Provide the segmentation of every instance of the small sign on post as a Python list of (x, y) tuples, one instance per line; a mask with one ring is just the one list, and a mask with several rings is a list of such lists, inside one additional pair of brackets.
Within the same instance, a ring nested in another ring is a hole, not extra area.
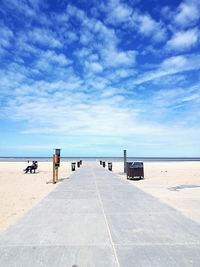
[(59, 167), (60, 167), (60, 150), (62, 149), (55, 149), (55, 155), (56, 159), (55, 157), (56, 162), (56, 166)]

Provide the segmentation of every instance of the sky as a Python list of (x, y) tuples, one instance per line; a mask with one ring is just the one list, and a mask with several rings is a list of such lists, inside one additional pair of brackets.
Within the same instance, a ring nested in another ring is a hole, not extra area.
[(129, 156), (176, 157), (200, 157), (200, 28), (200, 0), (125, 0), (90, 1), (82, 0), (0, 0), (0, 156), (52, 156), (54, 148), (61, 148), (62, 156), (122, 156), (125, 148)]

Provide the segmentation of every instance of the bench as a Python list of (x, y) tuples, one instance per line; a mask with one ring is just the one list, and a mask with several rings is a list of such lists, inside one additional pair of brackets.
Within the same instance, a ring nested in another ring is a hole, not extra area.
[(33, 164), (26, 167), (26, 169), (24, 169), (25, 173), (31, 172), (30, 173), (34, 172), (34, 174), (38, 167), (37, 161), (33, 161)]

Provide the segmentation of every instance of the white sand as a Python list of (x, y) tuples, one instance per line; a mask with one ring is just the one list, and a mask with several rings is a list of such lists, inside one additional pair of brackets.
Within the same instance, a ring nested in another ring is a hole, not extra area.
[[(38, 172), (35, 174), (24, 174), (23, 170), (27, 165), (26, 161), (25, 163), (17, 162), (0, 162), (0, 231), (4, 230), (10, 225), (16, 222), (16, 220), (20, 217), (43, 198), (52, 190), (58, 185), (52, 183), (52, 163), (48, 162), (39, 162)], [(70, 163), (61, 163), (61, 167), (59, 169), (59, 178), (66, 178), (70, 176), (71, 170)], [(46, 183), (50, 181), (51, 183)]]
[[(160, 162), (144, 163), (145, 180), (130, 181), (131, 184), (152, 195), (183, 213), (186, 216), (200, 223), (200, 162), (168, 162), (162, 163)], [(22, 170), (27, 166), (27, 163), (1, 162), (0, 165), (0, 231), (5, 229), (12, 224), (33, 206), (37, 203), (57, 186), (51, 183), (47, 184), (48, 181), (52, 181), (52, 163), (43, 162), (39, 163), (39, 172), (36, 174), (24, 174)], [(59, 169), (59, 178), (65, 178), (69, 177), (71, 170), (70, 163), (61, 163), (61, 167)], [(122, 174), (123, 170), (123, 163), (113, 163), (113, 171), (118, 173), (122, 179), (126, 179), (126, 175)], [(184, 186), (180, 190), (178, 186)]]
[[(156, 197), (161, 201), (166, 203), (172, 207), (178, 210), (186, 216), (200, 223), (200, 162), (148, 162), (144, 164), (144, 171), (145, 179), (137, 181), (138, 180), (127, 180), (131, 182), (130, 183), (144, 191)], [(126, 179), (126, 175), (119, 173), (123, 173), (123, 163), (113, 163), (113, 171), (117, 173), (122, 177), (120, 178)]]

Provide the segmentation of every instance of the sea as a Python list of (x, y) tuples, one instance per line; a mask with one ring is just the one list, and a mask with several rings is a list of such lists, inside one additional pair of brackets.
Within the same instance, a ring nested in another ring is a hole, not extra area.
[[(172, 162), (191, 161), (200, 161), (200, 157), (127, 157), (127, 161), (133, 162), (137, 161), (148, 162)], [(115, 162), (123, 162), (125, 158), (121, 157), (61, 157), (62, 162), (75, 162), (80, 160), (87, 161), (96, 161)], [(35, 161), (33, 160), (40, 162), (50, 162), (52, 161), (52, 157), (0, 157), (0, 162), (20, 162)]]

